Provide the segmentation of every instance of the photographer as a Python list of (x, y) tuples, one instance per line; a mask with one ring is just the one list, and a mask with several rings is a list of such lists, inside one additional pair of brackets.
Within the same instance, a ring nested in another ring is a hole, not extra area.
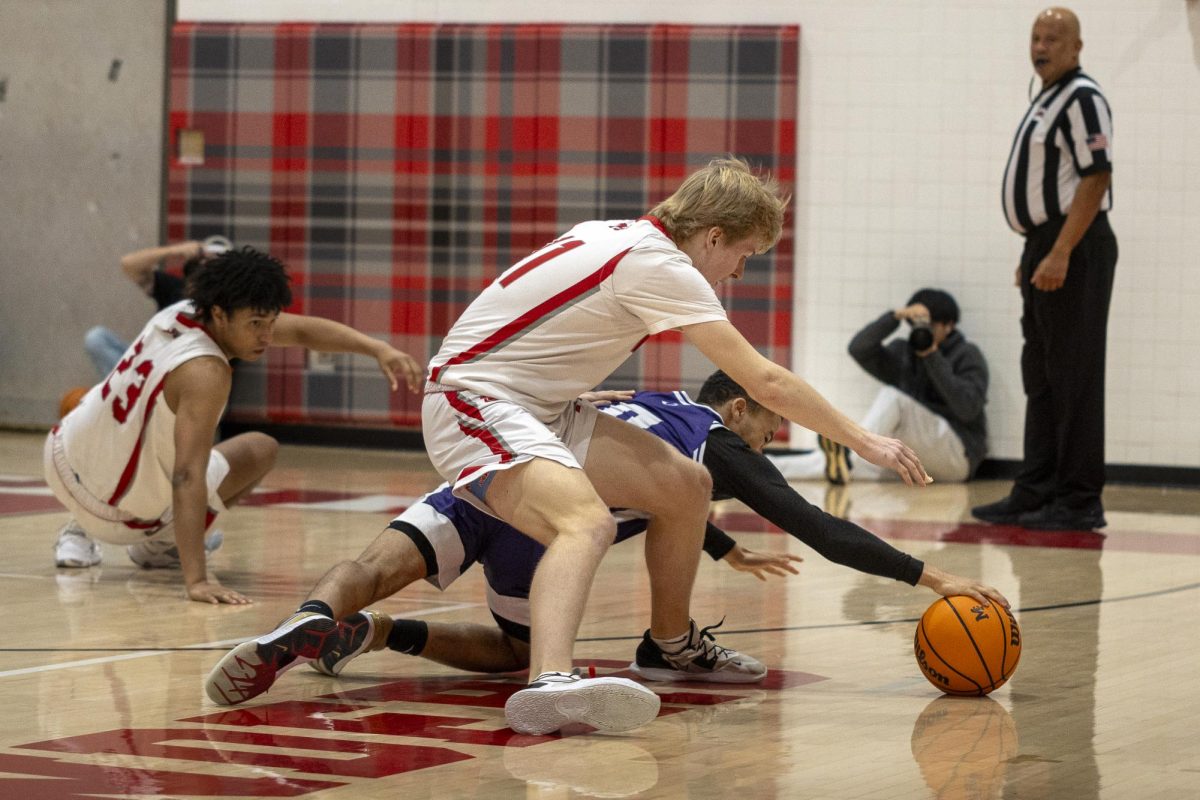
[[(915, 293), (904, 307), (886, 313), (862, 329), (851, 341), (848, 351), (862, 368), (885, 384), (861, 424), (873, 433), (900, 438), (911, 446), (935, 481), (958, 482), (971, 478), (986, 454), (986, 423), (984, 411), (988, 381), (987, 364), (980, 350), (956, 329), (960, 311), (953, 297), (945, 291), (925, 288)], [(820, 436), (820, 450), (807, 455), (771, 457), (788, 480), (826, 479), (838, 485), (849, 481), (850, 471), (860, 480), (886, 480), (885, 472), (858, 460), (852, 466), (847, 449)], [(884, 343), (897, 329), (902, 320), (910, 325), (909, 336)]]

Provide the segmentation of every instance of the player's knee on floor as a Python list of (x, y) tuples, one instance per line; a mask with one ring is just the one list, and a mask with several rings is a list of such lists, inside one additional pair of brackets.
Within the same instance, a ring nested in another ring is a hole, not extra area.
[(270, 470), (274, 465), (278, 456), (279, 444), (277, 440), (266, 434), (258, 432), (252, 432), (245, 435), (252, 437), (251, 444), (256, 460), (260, 465), (264, 474)]

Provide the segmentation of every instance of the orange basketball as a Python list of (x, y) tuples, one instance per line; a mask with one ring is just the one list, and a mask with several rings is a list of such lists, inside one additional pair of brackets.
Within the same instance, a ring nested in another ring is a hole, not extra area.
[(64, 417), (74, 409), (79, 403), (90, 387), (73, 387), (63, 394), (60, 400), (59, 411), (59, 415), (60, 419)]
[(953, 695), (985, 695), (1003, 685), (1016, 669), (1021, 653), (1021, 636), (1016, 620), (1010, 611), (995, 603), (984, 606), (968, 596), (954, 596), (939, 599), (928, 608), (918, 624), (914, 639), (914, 651), (918, 665), (926, 679), (941, 691)]

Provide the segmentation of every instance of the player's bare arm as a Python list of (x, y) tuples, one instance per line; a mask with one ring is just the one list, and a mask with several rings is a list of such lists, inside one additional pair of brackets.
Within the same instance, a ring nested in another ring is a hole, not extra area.
[(188, 598), (197, 602), (241, 604), (251, 602), (248, 598), (208, 577), (204, 541), (208, 494), (207, 467), (217, 426), (231, 387), (231, 371), (227, 363), (217, 358), (204, 357), (188, 361), (170, 373), (164, 384), (164, 399), (177, 417), (174, 429), (175, 463), (172, 475), (173, 496), (172, 503), (176, 543)]
[(375, 358), (383, 375), (387, 378), (393, 392), (399, 388), (399, 379), (403, 379), (411, 392), (419, 392), (424, 386), (424, 370), (422, 365), (408, 354), (398, 350), (382, 340), (375, 339), (339, 322), (318, 317), (281, 313), (275, 324), (271, 346), (300, 346), (320, 352), (341, 352), (354, 353)]
[(121, 258), (120, 265), (123, 273), (144, 292), (149, 294), (153, 286), (153, 273), (162, 261), (169, 258), (186, 259), (203, 255), (203, 243), (198, 241), (187, 241), (171, 245), (141, 249), (127, 254)]
[(681, 331), (686, 338), (730, 377), (745, 388), (759, 403), (785, 418), (847, 446), (867, 461), (893, 470), (910, 486), (922, 486), (931, 481), (914, 452), (901, 441), (871, 433), (837, 410), (818, 392), (800, 377), (765, 358), (727, 321), (713, 321), (681, 327)]

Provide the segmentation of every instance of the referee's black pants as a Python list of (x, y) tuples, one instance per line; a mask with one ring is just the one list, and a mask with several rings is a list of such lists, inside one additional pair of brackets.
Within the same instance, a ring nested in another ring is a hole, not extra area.
[(1023, 382), (1027, 400), (1024, 435), (1024, 462), (1013, 491), (1014, 499), (1034, 505), (1055, 502), (1080, 512), (1098, 507), (1105, 479), (1105, 371), (1107, 324), (1118, 249), (1116, 239), (1104, 212), (1100, 212), (1070, 256), (1068, 272), (1063, 288), (1048, 293), (1034, 288), (1030, 281), (1039, 263), (1050, 252), (1065, 220), (1054, 220), (1029, 231), (1021, 258), (1022, 326), (1024, 344), (1021, 360)]

